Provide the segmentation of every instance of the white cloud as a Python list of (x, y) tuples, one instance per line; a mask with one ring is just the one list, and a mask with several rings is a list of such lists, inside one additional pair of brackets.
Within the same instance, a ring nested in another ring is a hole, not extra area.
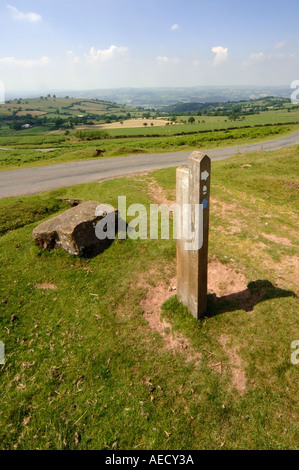
[(275, 49), (279, 49), (283, 48), (286, 44), (286, 41), (280, 41), (282, 42), (277, 42), (279, 43), (275, 44), (274, 48), (275, 46)]
[(179, 25), (178, 24), (174, 24), (171, 26), (171, 30), (174, 31), (179, 29)]
[(243, 62), (243, 65), (248, 66), (255, 64), (258, 64), (264, 62), (266, 59), (266, 57), (264, 53), (262, 52), (258, 52), (260, 53), (255, 53), (251, 54), (247, 60)]
[(259, 52), (261, 53), (255, 53), (251, 54), (251, 56), (249, 58), (250, 61), (255, 62), (263, 62), (265, 60), (265, 56), (263, 52)]
[(217, 66), (224, 62), (228, 59), (228, 48), (220, 47), (222, 46), (212, 47), (212, 52), (216, 54), (215, 59), (214, 57), (213, 63), (216, 67)]
[(42, 20), (42, 16), (36, 13), (31, 12), (25, 13), (22, 12), (15, 7), (10, 5), (7, 5), (7, 7), (10, 11), (13, 18), (14, 19), (20, 21), (38, 22)]
[(14, 57), (6, 57), (0, 58), (0, 65), (6, 66), (9, 67), (15, 66), (16, 67), (26, 68), (30, 68), (42, 66), (49, 64), (50, 60), (48, 56), (44, 56), (39, 59), (28, 59), (30, 60), (22, 59), (17, 59)]
[(75, 55), (73, 51), (70, 50), (66, 52), (66, 54), (70, 62), (74, 64), (78, 63), (80, 59), (79, 58), (79, 57)]
[(164, 56), (158, 56), (156, 59), (158, 62), (165, 63), (169, 62), (170, 60), (168, 57)]
[(254, 53), (250, 55), (248, 59), (243, 62), (242, 65), (246, 67), (250, 67), (266, 64), (269, 68), (272, 64), (276, 64), (276, 66), (279, 66), (277, 61), (284, 61), (293, 60), (297, 58), (296, 53), (286, 53), (278, 52), (274, 54), (270, 53), (271, 54), (266, 54), (262, 52), (258, 52), (260, 53)]
[(170, 58), (166, 56), (158, 56), (157, 58), (156, 56), (156, 61), (160, 63), (179, 63), (180, 61), (180, 59), (175, 57), (174, 58)]
[(97, 51), (95, 47), (91, 47), (89, 54), (85, 54), (85, 56), (89, 61), (93, 62), (102, 61), (106, 61), (114, 58), (117, 57), (126, 55), (128, 51), (127, 47), (120, 47), (113, 45), (112, 45), (107, 49), (103, 50), (99, 49)]

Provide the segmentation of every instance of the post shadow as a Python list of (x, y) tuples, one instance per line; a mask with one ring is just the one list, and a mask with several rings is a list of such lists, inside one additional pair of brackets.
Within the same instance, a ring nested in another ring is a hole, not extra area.
[(257, 304), (271, 299), (289, 297), (297, 297), (297, 295), (292, 291), (285, 290), (274, 286), (269, 280), (257, 280), (249, 283), (247, 289), (243, 290), (243, 291), (227, 295), (221, 297), (217, 297), (216, 294), (208, 294), (208, 310), (205, 316), (210, 318), (227, 312), (231, 312), (239, 310), (243, 310), (246, 312), (251, 312)]

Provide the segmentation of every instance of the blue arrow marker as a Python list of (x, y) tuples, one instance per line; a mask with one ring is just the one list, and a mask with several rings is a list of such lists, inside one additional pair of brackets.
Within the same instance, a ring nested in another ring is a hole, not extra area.
[(209, 204), (208, 200), (204, 199), (202, 202), (203, 210), (207, 209), (208, 208), (208, 204)]

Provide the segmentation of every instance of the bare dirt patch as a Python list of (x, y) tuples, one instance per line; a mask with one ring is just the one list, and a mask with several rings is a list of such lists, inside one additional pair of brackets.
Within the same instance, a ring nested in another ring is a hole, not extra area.
[[(144, 312), (144, 316), (148, 323), (151, 330), (156, 331), (163, 337), (165, 346), (169, 350), (173, 352), (178, 351), (183, 352), (189, 360), (199, 359), (201, 354), (193, 350), (188, 339), (185, 337), (172, 332), (171, 326), (165, 319), (161, 318), (161, 307), (163, 303), (176, 293), (176, 277), (170, 278), (168, 286), (165, 282), (159, 281), (154, 288), (149, 284), (149, 280), (155, 278), (156, 274), (152, 269), (144, 277), (140, 279), (137, 287), (147, 288), (146, 297), (141, 301), (140, 305)], [(241, 307), (248, 311), (255, 305), (262, 293), (252, 294), (247, 287), (247, 282), (245, 277), (231, 268), (217, 261), (213, 260), (209, 265), (209, 291), (216, 295), (216, 302), (221, 302), (226, 299), (230, 300), (230, 296), (237, 300)]]
[(288, 187), (292, 189), (299, 189), (299, 183), (295, 182), (286, 182), (288, 183), (283, 183), (283, 185)]
[(34, 149), (37, 151), (45, 153), (50, 152), (57, 150), (59, 150), (59, 148), (48, 148), (44, 149)]
[[(122, 129), (137, 128), (141, 128), (148, 127), (146, 128), (155, 127), (165, 127), (163, 126), (173, 124), (169, 121), (165, 120), (143, 119), (131, 119), (123, 121), (122, 125), (121, 122), (117, 122), (109, 124), (97, 125), (91, 127), (94, 129)], [(81, 126), (77, 128), (80, 129), (85, 129), (86, 127), (85, 126)], [(146, 124), (145, 126), (143, 125)]]
[(257, 247), (258, 247), (264, 250), (268, 248), (268, 247), (265, 243), (259, 242), (257, 243)]
[(238, 209), (237, 205), (234, 203), (228, 203), (221, 201), (215, 197), (211, 197), (211, 203), (216, 205), (219, 211), (219, 205), (221, 209), (221, 215), (225, 217), (225, 213), (229, 211), (231, 212), (232, 211), (236, 212)]
[(230, 338), (224, 334), (220, 336), (219, 340), (223, 348), (229, 359), (231, 367), (232, 379), (232, 386), (242, 394), (246, 389), (247, 381), (246, 376), (244, 370), (242, 366), (242, 361), (235, 346), (229, 346)]
[(241, 309), (247, 312), (253, 312), (255, 306), (263, 297), (267, 289), (271, 283), (266, 281), (256, 281), (251, 284), (252, 289), (249, 289), (247, 281), (244, 275), (241, 273), (228, 266), (224, 265), (216, 260), (213, 260), (208, 267), (208, 291), (214, 295), (214, 302), (219, 304), (229, 302), (236, 304)]
[(38, 289), (47, 290), (56, 290), (57, 288), (57, 286), (52, 283), (44, 283), (36, 285), (37, 290)]
[(247, 289), (247, 281), (244, 275), (236, 271), (230, 267), (221, 263), (216, 260), (212, 260), (208, 266), (208, 288), (211, 293), (216, 295), (220, 297), (224, 295), (229, 295), (234, 293), (243, 291)]
[(272, 242), (286, 246), (292, 246), (292, 244), (290, 240), (286, 238), (282, 237), (272, 234), (268, 234), (262, 233), (261, 235), (265, 238)]
[[(175, 190), (168, 192), (173, 196), (174, 200), (170, 200), (167, 195), (165, 191), (150, 174), (152, 172), (141, 172), (131, 176), (132, 179), (136, 181), (141, 181), (147, 185), (147, 193), (156, 204), (166, 204), (168, 207), (175, 204)], [(149, 176), (149, 179), (143, 179), (144, 176)]]
[(25, 115), (29, 114), (34, 117), (41, 116), (47, 114), (47, 113), (43, 111), (33, 110), (35, 111), (23, 110), (17, 113), (18, 116), (27, 116)]
[(156, 180), (152, 179), (148, 184), (148, 192), (151, 198), (158, 204), (165, 204), (168, 206), (174, 205), (175, 201), (173, 201), (169, 200), (163, 188), (158, 184)]
[(235, 234), (241, 232), (245, 224), (239, 219), (233, 217), (233, 214), (237, 214), (239, 210), (238, 206), (233, 203), (227, 203), (220, 201), (215, 197), (211, 197), (211, 209), (215, 214), (219, 216), (225, 220), (229, 220), (229, 228), (223, 230), (228, 233)]
[(147, 287), (147, 292), (146, 297), (139, 303), (144, 313), (144, 317), (147, 321), (150, 329), (160, 334), (164, 341), (164, 347), (173, 353), (179, 352), (184, 355), (187, 361), (199, 360), (202, 355), (198, 352), (193, 350), (188, 339), (181, 334), (178, 334), (172, 331), (171, 324), (161, 317), (161, 305), (168, 300), (176, 291), (176, 277), (169, 280), (169, 285), (160, 281), (155, 287), (149, 286), (147, 279), (153, 276), (153, 271), (150, 271), (144, 279), (141, 279), (138, 284), (138, 287)]

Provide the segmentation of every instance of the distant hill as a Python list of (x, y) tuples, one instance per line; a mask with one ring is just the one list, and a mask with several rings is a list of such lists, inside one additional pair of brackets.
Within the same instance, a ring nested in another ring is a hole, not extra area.
[(143, 114), (141, 110), (113, 102), (94, 99), (80, 99), (68, 96), (60, 97), (56, 94), (52, 95), (48, 95), (35, 98), (20, 98), (12, 100), (6, 100), (5, 104), (0, 105), (0, 128), (9, 128), (15, 130), (19, 130), (32, 127), (40, 127), (52, 129), (69, 128), (79, 125), (92, 125), (99, 122), (110, 123), (110, 122), (121, 121), (132, 118), (139, 118)]
[[(179, 102), (190, 103), (200, 103), (213, 102), (211, 103), (256, 99), (268, 96), (290, 98), (290, 89), (288, 86), (272, 87), (262, 87), (258, 86), (254, 87), (237, 86), (215, 87), (199, 87), (157, 88), (130, 88), (108, 89), (80, 90), (51, 91), (51, 94), (55, 93), (57, 97), (63, 97), (68, 96), (78, 99), (97, 99), (134, 107), (140, 107), (153, 108), (172, 105)], [(18, 93), (6, 99), (24, 96), (38, 97), (37, 93)]]
[(282, 98), (267, 96), (268, 97), (246, 100), (219, 102), (207, 102), (203, 103), (197, 102), (182, 102), (160, 108), (161, 112), (180, 115), (183, 114), (206, 114), (210, 112), (216, 115), (228, 115), (228, 113), (235, 112), (239, 113), (242, 112), (251, 113), (265, 111), (272, 109), (283, 109), (284, 105), (290, 102), (290, 98)]
[(88, 98), (96, 98), (134, 107), (156, 108), (175, 104), (179, 102), (190, 103), (204, 103), (211, 102), (211, 103), (246, 100), (262, 98), (268, 96), (290, 98), (290, 89), (287, 87), (187, 87), (185, 88), (135, 88), (113, 89), (70, 92), (70, 96)]

